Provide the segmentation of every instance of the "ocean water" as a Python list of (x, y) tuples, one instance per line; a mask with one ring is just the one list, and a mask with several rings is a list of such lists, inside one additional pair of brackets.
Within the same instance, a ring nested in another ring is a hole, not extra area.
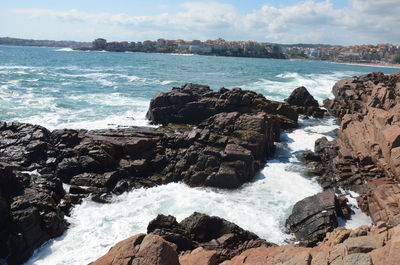
[[(79, 52), (68, 49), (0, 46), (0, 120), (36, 123), (51, 129), (60, 128), (82, 128), (93, 129), (135, 125), (148, 125), (145, 116), (150, 99), (159, 92), (190, 82), (210, 85), (212, 89), (239, 87), (256, 91), (271, 99), (282, 100), (288, 96), (294, 88), (303, 85), (320, 101), (331, 96), (332, 85), (340, 79), (375, 71), (393, 73), (399, 69), (338, 64), (322, 62), (222, 57), (190, 56), (163, 54), (89, 52)], [(236, 190), (231, 191), (208, 188), (190, 188), (180, 182), (147, 189), (138, 189), (114, 198), (115, 202), (111, 204), (100, 204), (87, 200), (75, 208), (68, 219), (72, 226), (64, 235), (43, 245), (26, 264), (67, 265), (86, 264), (107, 252), (112, 245), (131, 235), (146, 231), (147, 223), (159, 213), (175, 215), (179, 221), (196, 211), (225, 218), (271, 242), (281, 244), (292, 238), (284, 232), (284, 223), (293, 206), (297, 201), (321, 191), (320, 186), (311, 178), (304, 174), (305, 169), (298, 157), (303, 150), (313, 150), (315, 140), (322, 136), (332, 137), (336, 125), (333, 119), (309, 119), (300, 121), (301, 128), (283, 134), (276, 153), (253, 181)], [(343, 226), (354, 227), (371, 221), (354, 207), (357, 214)]]

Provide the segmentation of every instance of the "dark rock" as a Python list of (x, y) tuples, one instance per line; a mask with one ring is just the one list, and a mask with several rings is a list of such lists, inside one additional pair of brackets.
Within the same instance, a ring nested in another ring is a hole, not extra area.
[(200, 247), (210, 250), (215, 250), (218, 254), (218, 260), (221, 262), (253, 246), (272, 245), (257, 237), (254, 233), (244, 230), (238, 226), (219, 217), (214, 217), (199, 213), (194, 213), (177, 224), (175, 217), (160, 215), (155, 219), (149, 223), (148, 229), (148, 233), (154, 233), (159, 235), (168, 241), (177, 245), (178, 252), (190, 250)]
[(285, 99), (286, 102), (291, 105), (306, 107), (319, 107), (319, 105), (318, 101), (314, 99), (314, 98), (308, 91), (304, 86), (295, 89), (287, 99)]
[(292, 213), (286, 221), (286, 228), (291, 232), (295, 234), (297, 240), (299, 240), (302, 245), (309, 246), (314, 246), (325, 237), (326, 233), (331, 231), (338, 226), (337, 217), (349, 217), (349, 215), (345, 216), (342, 209), (349, 209), (346, 203), (343, 199), (339, 202), (332, 190), (328, 190), (306, 198), (296, 203), (293, 208)]
[(325, 110), (319, 108), (319, 104), (304, 86), (295, 89), (291, 94), (285, 101), (286, 102), (290, 105), (296, 110), (298, 114), (302, 114), (308, 116), (312, 116), (318, 118), (322, 118), (325, 114)]
[(51, 143), (50, 145), (51, 135), (49, 131), (43, 127), (36, 125), (14, 122), (0, 122), (0, 139), (1, 137), (0, 146), (0, 162), (5, 162), (13, 165), (20, 166), (28, 170), (31, 165), (36, 164), (45, 166), (47, 160), (54, 152)]
[(163, 124), (174, 123), (197, 124), (206, 119), (216, 114), (224, 112), (231, 112), (236, 111), (240, 113), (253, 113), (262, 111), (268, 114), (279, 115), (283, 120), (287, 119), (292, 121), (292, 125), (289, 122), (284, 125), (291, 126), (297, 126), (297, 115), (293, 109), (286, 105), (281, 103), (267, 100), (264, 96), (251, 91), (247, 91), (236, 88), (231, 90), (223, 89), (217, 92), (212, 91), (208, 86), (193, 84), (187, 84), (181, 87), (174, 87), (170, 92), (158, 94), (151, 102), (149, 110), (147, 114), (148, 119), (155, 123)]

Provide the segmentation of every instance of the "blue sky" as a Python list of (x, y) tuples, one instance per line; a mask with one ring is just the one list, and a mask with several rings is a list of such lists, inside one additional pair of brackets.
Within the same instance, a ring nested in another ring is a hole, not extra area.
[(90, 41), (98, 37), (103, 37), (109, 40), (122, 40), (135, 41), (148, 39), (153, 40), (162, 37), (172, 39), (214, 39), (220, 37), (230, 40), (252, 40), (282, 43), (328, 43), (333, 44), (400, 43), (400, 0), (301, 0), (254, 0), (250, 1), (236, 0), (194, 0), (184, 1), (180, 0), (164, 1), (158, 0), (136, 1), (71, 0), (67, 1), (41, 0), (15, 0), (11, 1), (0, 1), (0, 36), (42, 39)]

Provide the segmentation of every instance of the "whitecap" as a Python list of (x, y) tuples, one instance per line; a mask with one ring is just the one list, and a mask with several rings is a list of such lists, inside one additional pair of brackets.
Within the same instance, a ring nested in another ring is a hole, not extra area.
[(55, 51), (59, 51), (68, 52), (75, 51), (71, 48), (63, 48), (59, 49), (55, 50)]
[(175, 81), (169, 80), (164, 80), (166, 81), (161, 81), (160, 84), (163, 85), (168, 85), (174, 82)]
[(309, 91), (319, 102), (321, 104), (324, 99), (332, 97), (331, 90), (334, 84), (338, 81), (344, 78), (360, 74), (359, 72), (349, 71), (337, 71), (325, 74), (302, 74), (295, 72), (286, 72), (276, 75), (275, 78), (260, 78), (259, 80), (240, 86), (243, 88), (253, 90), (263, 94), (269, 99), (281, 101), (285, 98), (287, 98), (294, 89), (300, 86), (305, 86)]
[(127, 79), (128, 79), (129, 82), (133, 82), (141, 80), (143, 80), (139, 77), (134, 75), (130, 76), (126, 75), (127, 76), (123, 76)]

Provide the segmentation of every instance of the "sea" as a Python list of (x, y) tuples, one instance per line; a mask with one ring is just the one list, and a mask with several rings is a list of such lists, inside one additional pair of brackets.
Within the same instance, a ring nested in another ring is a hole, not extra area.
[[(151, 126), (145, 116), (151, 99), (158, 93), (168, 91), (173, 87), (193, 83), (209, 85), (213, 89), (239, 87), (257, 92), (272, 100), (284, 100), (296, 87), (305, 86), (319, 102), (331, 97), (332, 86), (341, 79), (373, 72), (393, 73), (400, 70), (396, 68), (332, 63), (330, 62), (205, 56), (181, 54), (86, 52), (63, 48), (0, 46), (0, 121), (15, 121), (39, 124), (51, 130), (62, 128), (87, 129), (122, 128), (133, 126)], [(319, 119), (300, 119), (300, 128), (283, 133), (275, 155), (267, 160), (266, 166), (259, 172), (253, 181), (235, 190), (223, 190), (212, 188), (191, 188), (182, 183), (173, 183), (152, 188), (134, 190), (114, 197), (112, 204), (100, 204), (87, 199), (73, 209), (71, 216), (66, 217), (71, 226), (61, 237), (51, 240), (38, 249), (26, 264), (55, 265), (76, 265), (87, 264), (104, 254), (117, 242), (132, 235), (145, 232), (148, 222), (160, 214), (174, 215), (180, 221), (196, 211), (225, 218), (271, 242), (281, 244), (292, 241), (293, 237), (285, 232), (284, 224), (293, 206), (298, 201), (322, 190), (313, 177), (309, 176), (299, 157), (302, 152), (314, 149), (314, 140), (324, 136), (331, 140), (338, 125), (333, 118)], [(347, 192), (354, 213), (350, 221), (339, 220), (341, 225), (350, 228), (371, 223), (370, 219), (357, 208), (355, 200), (356, 194)]]

